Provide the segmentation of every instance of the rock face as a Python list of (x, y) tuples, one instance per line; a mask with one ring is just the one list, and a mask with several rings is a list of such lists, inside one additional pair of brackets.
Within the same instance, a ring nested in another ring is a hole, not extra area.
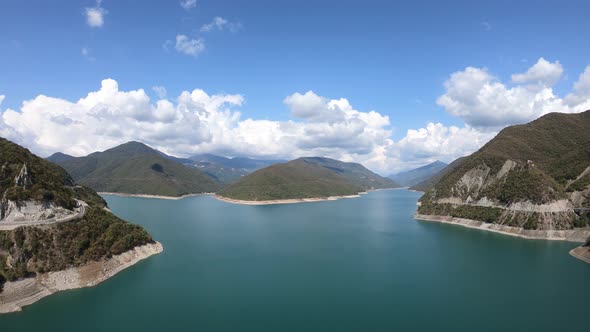
[(507, 127), (498, 136), (472, 155), (462, 159), (458, 165), (446, 174), (421, 198), (418, 213), (422, 215), (463, 218), (530, 230), (567, 230), (577, 228), (589, 228), (590, 215), (590, 111), (578, 114), (549, 114), (526, 125)]

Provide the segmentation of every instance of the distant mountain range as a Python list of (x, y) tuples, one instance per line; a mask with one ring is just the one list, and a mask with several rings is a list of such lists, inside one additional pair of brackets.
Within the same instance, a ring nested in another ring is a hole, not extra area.
[(447, 165), (436, 173), (420, 182), (410, 186), (409, 190), (413, 190), (425, 192), (433, 188), (434, 186), (444, 175), (452, 170), (460, 164), (464, 157), (461, 157)]
[(450, 216), (485, 221), (485, 222), (536, 230), (564, 230), (580, 227), (587, 227), (590, 222), (590, 111), (577, 114), (550, 113), (528, 124), (508, 127), (502, 130), (496, 137), (470, 156), (458, 160), (445, 168), (439, 179), (424, 195), (420, 200), (419, 214), (441, 216)]
[(328, 197), (333, 196), (353, 195), (367, 190), (400, 187), (393, 180), (379, 176), (357, 163), (348, 163), (328, 158), (308, 157), (298, 159), (285, 163), (275, 164), (257, 171), (244, 177), (237, 182), (221, 190), (218, 194), (223, 197), (241, 200), (255, 201)]
[(411, 187), (421, 182), (425, 181), (429, 179), (440, 171), (449, 164), (439, 161), (434, 162), (429, 164), (409, 171), (402, 172), (388, 176), (393, 180), (403, 186)]
[(190, 161), (185, 163), (199, 169), (208, 174), (217, 180), (225, 184), (232, 183), (238, 180), (243, 176), (257, 170), (277, 163), (286, 162), (285, 160), (268, 160), (254, 159), (243, 157), (239, 157), (229, 158), (212, 154), (200, 154), (189, 158)]

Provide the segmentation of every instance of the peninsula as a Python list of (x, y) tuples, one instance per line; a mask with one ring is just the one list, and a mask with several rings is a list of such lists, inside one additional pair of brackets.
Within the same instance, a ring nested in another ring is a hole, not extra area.
[(95, 285), (143, 259), (162, 251), (163, 247), (139, 226), (128, 223), (109, 212), (105, 201), (93, 189), (77, 185), (64, 169), (31, 153), (26, 149), (0, 137), (0, 187), (2, 198), (0, 202), (0, 313), (15, 311), (57, 291)]

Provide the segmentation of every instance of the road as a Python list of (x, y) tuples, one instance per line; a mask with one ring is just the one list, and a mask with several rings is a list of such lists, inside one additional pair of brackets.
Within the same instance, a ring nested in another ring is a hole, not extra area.
[(85, 212), (86, 203), (80, 200), (77, 200), (79, 209), (77, 213), (73, 215), (69, 215), (63, 218), (52, 218), (40, 220), (31, 221), (15, 222), (8, 223), (4, 222), (0, 222), (0, 231), (5, 230), (12, 230), (18, 227), (23, 226), (42, 226), (60, 223), (66, 222), (82, 218), (84, 216)]

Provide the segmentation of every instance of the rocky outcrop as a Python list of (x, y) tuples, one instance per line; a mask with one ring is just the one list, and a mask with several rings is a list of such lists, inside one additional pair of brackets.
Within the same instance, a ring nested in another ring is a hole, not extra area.
[(41, 274), (33, 278), (27, 278), (16, 281), (6, 283), (2, 292), (0, 292), (0, 313), (5, 313), (23, 310), (22, 308), (56, 292), (66, 290), (94, 286), (104, 281), (125, 269), (151, 256), (163, 252), (163, 246), (157, 242), (142, 245), (131, 250), (104, 260), (96, 262), (91, 262), (82, 266), (60, 271)]

